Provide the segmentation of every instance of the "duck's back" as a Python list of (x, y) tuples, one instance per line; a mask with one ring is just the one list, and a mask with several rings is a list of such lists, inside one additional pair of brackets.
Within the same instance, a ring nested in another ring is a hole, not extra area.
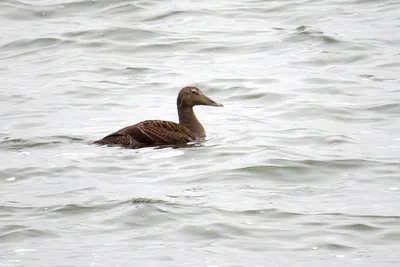
[(134, 147), (158, 145), (170, 145), (190, 142), (195, 140), (196, 136), (189, 129), (182, 125), (170, 121), (158, 120), (146, 120), (131, 126), (126, 127), (95, 142), (94, 143), (102, 145), (120, 145), (128, 147)]

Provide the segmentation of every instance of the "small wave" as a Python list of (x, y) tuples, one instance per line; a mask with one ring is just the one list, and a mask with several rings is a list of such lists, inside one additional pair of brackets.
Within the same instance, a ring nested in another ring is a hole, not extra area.
[(322, 43), (326, 45), (332, 44), (336, 44), (342, 42), (339, 39), (326, 34), (322, 31), (312, 27), (303, 25), (296, 28), (289, 37), (289, 40), (296, 41), (304, 41), (308, 40), (313, 41), (317, 41)]
[(388, 230), (383, 233), (380, 238), (386, 242), (391, 242), (397, 245), (399, 243), (400, 239), (400, 234), (398, 230)]
[(112, 203), (104, 203), (82, 204), (68, 204), (60, 206), (49, 207), (45, 208), (48, 209), (48, 213), (55, 214), (61, 214), (65, 215), (80, 214), (94, 213), (98, 212), (102, 210), (106, 210), (111, 209), (122, 204), (119, 202), (115, 203), (111, 202)]
[(306, 174), (313, 173), (311, 177), (306, 176), (311, 179), (317, 179), (317, 172), (334, 173), (336, 174), (338, 170), (347, 170), (351, 168), (364, 168), (379, 165), (379, 163), (371, 161), (358, 159), (338, 160), (298, 160), (276, 159), (271, 159), (268, 164), (247, 166), (232, 169), (231, 172), (240, 172), (255, 175), (261, 175), (264, 177), (269, 174), (273, 177), (284, 177), (288, 179), (295, 173), (297, 178)]
[(356, 249), (356, 247), (351, 246), (337, 243), (329, 242), (325, 242), (327, 243), (322, 243), (315, 245), (319, 248), (323, 248), (328, 250), (341, 251), (350, 251)]
[(130, 27), (109, 27), (111, 28), (97, 29), (84, 30), (76, 31), (71, 31), (63, 33), (64, 38), (71, 38), (79, 40), (83, 40), (87, 42), (91, 40), (96, 41), (100, 41), (100, 40), (109, 42), (114, 41), (124, 42), (128, 43), (132, 41), (136, 41), (139, 36), (142, 41), (153, 38), (160, 37), (162, 34), (158, 32), (147, 30)]
[[(225, 101), (241, 101), (239, 102), (248, 101), (254, 103), (255, 101), (265, 103), (265, 102), (278, 103), (284, 103), (285, 100), (289, 99), (292, 95), (262, 90), (259, 88), (251, 88), (244, 86), (238, 86), (236, 87), (232, 87), (228, 89), (230, 93), (228, 97), (227, 97)], [(273, 83), (277, 81), (271, 79), (269, 83)]]
[(167, 203), (166, 201), (157, 199), (145, 198), (133, 198), (130, 202), (133, 204), (154, 204), (163, 203)]
[[(366, 79), (377, 82), (394, 81), (398, 80), (396, 79), (398, 78), (392, 78), (378, 77), (374, 75), (370, 74), (363, 74), (359, 77)], [(396, 67), (400, 66), (400, 64), (390, 64), (383, 66), (384, 65), (380, 65), (376, 67), (378, 69), (387, 67), (391, 67), (396, 66)]]
[(12, 139), (7, 136), (2, 138), (4, 139), (0, 142), (0, 148), (10, 150), (16, 150), (29, 148), (49, 146), (57, 144), (66, 143), (83, 142), (81, 141), (85, 140), (79, 137), (69, 136), (59, 136), (43, 137), (31, 139), (15, 138)]
[(153, 153), (149, 155), (149, 158), (152, 159), (163, 159), (167, 158), (178, 157), (184, 155), (184, 152), (180, 150), (172, 150), (174, 151), (170, 151), (163, 153)]
[[(52, 213), (69, 214), (89, 213), (103, 210), (107, 210), (123, 206), (130, 206), (133, 204), (173, 204), (164, 200), (158, 199), (149, 198), (145, 198), (141, 197), (137, 198), (133, 198), (124, 200), (118, 200), (96, 201), (91, 202), (87, 203), (75, 204), (75, 203), (59, 205), (54, 205), (28, 206), (22, 206), (18, 203), (8, 203), (5, 205), (0, 205), (0, 210), (3, 214), (13, 214), (17, 213), (32, 214), (36, 214), (36, 215)], [(81, 188), (83, 189), (78, 189), (79, 191), (84, 190), (88, 190), (88, 188)]]
[(324, 143), (329, 145), (338, 144), (355, 143), (355, 140), (352, 138), (345, 135), (327, 135), (329, 136), (317, 137), (317, 141), (318, 139)]
[(161, 20), (166, 21), (169, 19), (181, 16), (185, 18), (192, 16), (197, 17), (201, 16), (202, 15), (206, 13), (203, 11), (199, 11), (181, 10), (172, 10), (164, 12), (163, 13), (151, 16), (149, 18), (142, 20), (145, 22), (153, 22)]
[(131, 14), (135, 14), (145, 9), (145, 8), (141, 6), (140, 2), (136, 3), (131, 2), (122, 0), (123, 1), (119, 1), (116, 3), (112, 3), (111, 5), (106, 7), (102, 9), (101, 13), (107, 14), (108, 15), (112, 15), (127, 14), (127, 13)]
[(336, 226), (333, 226), (332, 229), (347, 230), (351, 231), (352, 232), (376, 232), (382, 230), (383, 228), (363, 223), (354, 223), (350, 224)]
[(46, 50), (52, 48), (54, 48), (73, 43), (73, 41), (66, 40), (58, 38), (24, 38), (7, 43), (3, 45), (0, 49), (1, 53), (0, 54), (0, 59), (7, 59), (25, 55), (35, 53), (39, 51)]
[(388, 104), (385, 104), (377, 105), (370, 107), (366, 108), (366, 110), (373, 111), (386, 114), (400, 114), (400, 103), (392, 103)]
[(28, 238), (36, 238), (53, 237), (57, 236), (56, 234), (51, 231), (47, 230), (35, 229), (29, 228), (25, 226), (17, 225), (8, 225), (2, 228), (1, 230), (0, 239), (4, 242), (19, 242)]
[(354, 121), (359, 122), (363, 121), (366, 122), (379, 122), (385, 119), (380, 116), (373, 116), (364, 112), (359, 112), (359, 109), (349, 105), (331, 106), (312, 102), (310, 103), (294, 101), (290, 109), (281, 109), (275, 116), (281, 117), (280, 116), (293, 118), (294, 117), (301, 118), (299, 117), (317, 119), (323, 118), (338, 121), (345, 121), (350, 122)]
[(24, 48), (22, 49), (31, 48), (29, 49), (36, 48), (44, 48), (54, 46), (59, 44), (63, 42), (64, 40), (57, 38), (25, 38), (27, 39), (22, 39), (10, 42), (3, 45), (0, 49), (5, 51), (19, 49)]

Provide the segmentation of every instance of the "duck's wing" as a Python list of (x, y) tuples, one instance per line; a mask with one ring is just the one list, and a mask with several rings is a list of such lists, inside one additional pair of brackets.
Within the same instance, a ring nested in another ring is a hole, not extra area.
[(189, 129), (182, 125), (173, 122), (160, 120), (147, 120), (131, 126), (126, 127), (95, 142), (98, 144), (115, 144), (133, 147), (139, 146), (156, 145), (164, 144), (168, 145), (173, 144), (187, 143), (196, 139), (196, 137)]
[(145, 135), (149, 138), (154, 141), (155, 144), (170, 144), (185, 143), (196, 140), (196, 136), (189, 129), (184, 126), (170, 121), (158, 120), (146, 120), (148, 121), (143, 121), (135, 125), (141, 132), (141, 133)]

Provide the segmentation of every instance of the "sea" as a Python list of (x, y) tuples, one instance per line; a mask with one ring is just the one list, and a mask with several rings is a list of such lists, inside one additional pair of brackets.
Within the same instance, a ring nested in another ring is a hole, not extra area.
[[(86, 267), (90, 266), (191, 267), (391, 267), (400, 266), (400, 0), (220, 0), (0, 0), (0, 267)], [(196, 86), (212, 100), (224, 104), (223, 108), (196, 106), (194, 111), (208, 134), (205, 140), (182, 146), (147, 147), (135, 149), (94, 145), (90, 143), (126, 126), (150, 119), (177, 121), (176, 97), (180, 89), (189, 85)]]

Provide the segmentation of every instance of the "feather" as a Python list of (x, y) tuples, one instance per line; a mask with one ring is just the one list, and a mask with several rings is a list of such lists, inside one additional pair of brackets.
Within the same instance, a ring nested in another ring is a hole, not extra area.
[(107, 136), (100, 140), (94, 142), (95, 144), (104, 145), (117, 145), (134, 148), (139, 147), (148, 146), (167, 145), (182, 144), (193, 141), (197, 139), (205, 136), (204, 128), (194, 115), (193, 108), (194, 105), (202, 105), (223, 106), (206, 97), (197, 87), (185, 87), (179, 92), (177, 104), (180, 124), (174, 122), (161, 120), (145, 120), (134, 125), (123, 128), (118, 131)]

